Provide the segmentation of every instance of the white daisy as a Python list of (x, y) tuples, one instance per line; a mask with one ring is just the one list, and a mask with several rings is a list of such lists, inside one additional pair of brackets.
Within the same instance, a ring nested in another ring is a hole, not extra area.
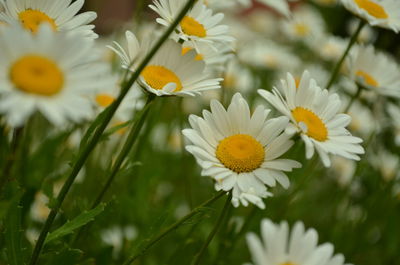
[(278, 12), (280, 14), (288, 18), (291, 16), (291, 12), (287, 0), (259, 0), (259, 2), (264, 4)]
[(312, 45), (319, 54), (324, 60), (328, 60), (337, 61), (343, 54), (348, 44), (349, 40), (335, 36), (331, 35), (329, 36), (324, 36), (320, 39), (316, 41)]
[(252, 2), (250, 1), (252, 0), (203, 0), (204, 4), (214, 10), (236, 10), (239, 8), (246, 8), (251, 7)]
[(306, 230), (303, 223), (299, 221), (295, 223), (290, 233), (287, 221), (277, 225), (268, 219), (263, 219), (261, 223), (261, 240), (255, 233), (248, 233), (246, 237), (248, 246), (251, 254), (254, 265), (308, 265), (312, 264), (325, 265), (344, 265), (344, 256), (341, 254), (334, 255), (334, 246), (328, 242), (318, 246), (318, 234), (315, 229), (311, 228)]
[[(225, 16), (221, 13), (213, 14), (212, 10), (206, 7), (201, 1), (197, 1), (192, 8), (181, 21), (177, 28), (179, 38), (183, 39), (185, 41), (191, 41), (195, 47), (197, 42), (205, 42), (212, 45), (216, 42), (231, 42), (235, 39), (229, 35), (228, 36), (229, 27), (225, 25), (219, 25), (219, 24)], [(154, 0), (152, 5), (148, 6), (162, 17), (155, 20), (160, 24), (167, 27), (170, 26), (180, 11), (186, 3), (186, 0)]]
[(400, 1), (396, 0), (341, 0), (346, 9), (358, 16), (366, 20), (370, 25), (390, 29), (398, 33), (400, 29), (400, 12), (398, 12), (400, 9)]
[(357, 82), (362, 86), (370, 89), (378, 94), (400, 98), (400, 68), (396, 61), (390, 55), (376, 50), (372, 45), (364, 46), (361, 45), (352, 50), (346, 64), (347, 68), (347, 73), (351, 79)]
[(7, 0), (4, 4), (5, 12), (0, 15), (0, 20), (14, 25), (17, 20), (25, 28), (33, 32), (37, 32), (40, 25), (44, 23), (49, 24), (54, 31), (65, 31), (78, 33), (91, 38), (97, 38), (97, 34), (93, 32), (94, 25), (88, 25), (88, 23), (92, 22), (97, 16), (95, 12), (86, 12), (77, 14), (84, 4), (84, 0), (77, 0), (71, 3), (71, 0)]
[(387, 110), (392, 120), (392, 124), (393, 124), (395, 131), (394, 129), (395, 137), (395, 141), (396, 145), (400, 146), (400, 107), (397, 105), (389, 103), (387, 107)]
[(216, 190), (232, 191), (232, 203), (236, 208), (240, 203), (247, 207), (249, 201), (261, 208), (266, 207), (261, 199), (270, 196), (265, 185), (272, 187), (276, 185), (276, 180), (285, 188), (289, 187), (290, 182), (284, 171), (290, 171), (301, 166), (297, 161), (279, 158), (293, 145), (289, 135), (282, 133), (286, 127), (289, 121), (286, 117), (282, 117), (266, 120), (270, 111), (261, 106), (257, 107), (252, 116), (247, 103), (238, 92), (233, 98), (231, 103), (227, 110), (216, 100), (211, 101), (211, 112), (204, 110), (203, 117), (192, 115), (188, 118), (193, 129), (183, 129), (183, 134), (189, 139), (192, 144), (186, 146), (187, 150), (194, 155), (198, 163), (202, 168), (202, 175), (211, 177), (216, 180), (215, 186)]
[(109, 68), (106, 64), (100, 63), (92, 53), (93, 42), (81, 37), (68, 35), (61, 33), (54, 33), (49, 26), (43, 25), (34, 36), (20, 27), (6, 27), (1, 30), (0, 47), (0, 104), (0, 112), (4, 114), (9, 124), (14, 127), (22, 125), (30, 115), (37, 111), (41, 112), (49, 121), (56, 125), (64, 125), (68, 121), (79, 122), (92, 116), (92, 108), (88, 98), (95, 88), (99, 88), (110, 85)]
[[(195, 60), (196, 54), (194, 50), (188, 52), (182, 55), (182, 45), (179, 44), (172, 40), (167, 40), (164, 44), (158, 51), (141, 73), (138, 81), (146, 90), (159, 96), (175, 95), (180, 96), (194, 96), (201, 93), (202, 91), (220, 88), (219, 81), (223, 80), (219, 78), (210, 80), (205, 72), (205, 63), (201, 60)], [(144, 41), (141, 46), (135, 36), (132, 32), (126, 31), (127, 51), (118, 43), (114, 42), (115, 47), (109, 47), (118, 54), (122, 61), (122, 67), (128, 68), (133, 72), (146, 54), (151, 45), (149, 41)]]
[(286, 47), (271, 41), (259, 40), (260, 41), (255, 41), (241, 48), (238, 52), (238, 56), (241, 61), (246, 64), (250, 65), (254, 67), (260, 67), (267, 68), (273, 70), (280, 70), (289, 71), (298, 67), (301, 63), (300, 59), (290, 51), (290, 49)]
[(281, 80), (282, 86), (282, 92), (275, 88), (273, 89), (273, 93), (265, 90), (258, 90), (259, 94), (263, 97), (279, 111), (291, 119), (292, 123), (287, 129), (287, 133), (291, 134), (295, 132), (299, 132), (302, 139), (305, 143), (307, 160), (314, 156), (314, 148), (317, 151), (323, 163), (326, 167), (330, 166), (331, 162), (328, 155), (330, 153), (354, 160), (360, 160), (358, 154), (363, 154), (364, 150), (360, 145), (362, 139), (352, 136), (349, 131), (345, 128), (351, 121), (351, 117), (346, 114), (337, 114), (342, 105), (338, 95), (334, 93), (330, 94), (326, 89), (322, 90), (317, 84), (315, 80), (310, 77), (309, 73), (305, 71), (297, 87), (296, 82), (292, 75), (288, 73), (286, 80)]
[(299, 8), (296, 12), (293, 13), (292, 19), (284, 21), (281, 25), (283, 33), (291, 40), (309, 42), (313, 43), (315, 40), (319, 40), (324, 35), (325, 31), (325, 22), (322, 17), (320, 13), (316, 10), (307, 6)]

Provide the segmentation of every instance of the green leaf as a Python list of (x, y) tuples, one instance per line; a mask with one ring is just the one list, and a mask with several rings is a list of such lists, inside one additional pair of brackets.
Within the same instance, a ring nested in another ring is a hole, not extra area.
[(21, 216), (21, 212), (22, 208), (19, 204), (21, 195), (17, 195), (13, 200), (8, 210), (5, 220), (5, 242), (7, 250), (6, 252), (7, 254), (8, 264), (13, 265), (24, 265), (24, 259), (22, 254), (24, 246), (22, 239)]
[(79, 261), (81, 258), (83, 253), (81, 250), (75, 249), (63, 249), (65, 250), (49, 253), (43, 256), (43, 259), (46, 260), (45, 264), (50, 265), (56, 265), (54, 264), (61, 265), (76, 265)]
[(78, 216), (74, 219), (66, 223), (61, 227), (49, 234), (46, 240), (46, 244), (54, 240), (69, 234), (73, 233), (74, 230), (81, 227), (94, 220), (94, 218), (102, 212), (103, 212), (104, 208), (105, 208), (105, 204), (100, 204), (95, 208), (91, 210), (83, 212), (83, 213)]

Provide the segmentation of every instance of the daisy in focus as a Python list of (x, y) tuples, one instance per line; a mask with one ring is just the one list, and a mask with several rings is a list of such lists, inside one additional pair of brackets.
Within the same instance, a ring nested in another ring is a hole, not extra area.
[(282, 133), (290, 122), (286, 117), (282, 117), (266, 120), (270, 111), (259, 105), (251, 116), (248, 104), (238, 92), (233, 98), (231, 103), (227, 110), (216, 100), (211, 101), (211, 112), (204, 110), (202, 118), (191, 114), (189, 119), (192, 129), (186, 129), (182, 131), (192, 144), (186, 145), (187, 150), (194, 155), (198, 163), (202, 168), (202, 175), (211, 177), (216, 180), (215, 186), (216, 190), (232, 191), (232, 204), (237, 207), (241, 204), (246, 206), (250, 203), (254, 204), (261, 208), (265, 208), (262, 198), (271, 196), (265, 185), (272, 187), (278, 182), (285, 188), (289, 187), (290, 182), (285, 172), (290, 172), (294, 168), (300, 168), (301, 164), (293, 160), (278, 158), (290, 149), (293, 144), (289, 135)]
[(9, 125), (13, 127), (22, 126), (29, 117), (37, 111), (43, 114), (54, 125), (66, 125), (68, 121), (79, 122), (92, 117), (93, 113), (89, 98), (95, 89), (110, 86), (109, 68), (106, 64), (100, 63), (97, 57), (92, 54), (93, 42), (81, 37), (58, 33), (54, 33), (47, 24), (39, 28), (37, 34), (33, 35), (20, 27), (6, 27), (1, 29), (0, 48), (0, 104), (0, 113), (4, 114)]
[(367, 21), (370, 25), (390, 29), (397, 33), (399, 32), (400, 28), (400, 1), (396, 0), (340, 0), (346, 9)]
[[(196, 42), (204, 42), (212, 46), (216, 43), (221, 42), (227, 43), (231, 42), (235, 39), (228, 34), (229, 30), (228, 26), (219, 24), (225, 16), (221, 13), (213, 14), (212, 10), (202, 3), (202, 1), (197, 1), (191, 9), (182, 20), (177, 28), (177, 36), (184, 41), (191, 41), (196, 48)], [(154, 0), (153, 5), (148, 6), (162, 17), (155, 20), (160, 24), (167, 27), (170, 26), (181, 10), (186, 3), (186, 0)]]
[(306, 230), (303, 223), (298, 221), (294, 225), (290, 233), (287, 221), (280, 224), (276, 224), (267, 219), (263, 219), (261, 223), (261, 240), (255, 233), (248, 233), (246, 237), (248, 246), (252, 257), (253, 264), (258, 265), (308, 265), (312, 264), (325, 265), (345, 265), (344, 256), (341, 254), (334, 255), (334, 246), (328, 242), (318, 246), (318, 233), (312, 228)]
[(49, 24), (54, 31), (66, 31), (80, 34), (92, 39), (97, 38), (97, 34), (93, 32), (94, 25), (89, 25), (97, 16), (95, 12), (86, 12), (77, 14), (84, 4), (84, 0), (77, 0), (71, 3), (71, 0), (8, 0), (3, 4), (5, 9), (4, 13), (0, 13), (0, 21), (10, 24), (20, 23), (24, 28), (34, 33), (38, 31), (40, 25), (45, 24)]
[(341, 107), (341, 101), (336, 93), (330, 94), (326, 89), (322, 90), (310, 76), (306, 70), (298, 83), (289, 72), (286, 80), (281, 80), (282, 86), (282, 92), (275, 87), (272, 93), (265, 90), (258, 90), (259, 94), (263, 97), (280, 112), (290, 118), (292, 122), (285, 131), (290, 134), (298, 132), (305, 143), (306, 151), (306, 158), (310, 159), (316, 150), (320, 157), (325, 167), (329, 167), (331, 163), (328, 153), (359, 161), (359, 155), (363, 154), (364, 150), (361, 146), (362, 139), (353, 136), (345, 127), (349, 125), (351, 121), (351, 117), (346, 114), (337, 114)]
[[(194, 96), (200, 94), (202, 91), (221, 88), (219, 83), (223, 79), (217, 78), (208, 78), (208, 74), (205, 73), (205, 63), (201, 60), (196, 60), (197, 53), (193, 50), (188, 51), (182, 55), (183, 46), (172, 40), (168, 40), (158, 51), (141, 73), (137, 82), (148, 91), (159, 96), (169, 96), (173, 95), (182, 96)], [(141, 45), (135, 35), (131, 32), (127, 30), (126, 35), (127, 47), (126, 51), (119, 43), (114, 42), (115, 47), (109, 47), (122, 59), (122, 67), (134, 71), (147, 53), (150, 46), (148, 41), (144, 41)]]
[(372, 45), (364, 46), (359, 46), (351, 52), (346, 64), (349, 77), (363, 87), (370, 89), (381, 95), (400, 98), (400, 68), (394, 58), (382, 52), (377, 51)]

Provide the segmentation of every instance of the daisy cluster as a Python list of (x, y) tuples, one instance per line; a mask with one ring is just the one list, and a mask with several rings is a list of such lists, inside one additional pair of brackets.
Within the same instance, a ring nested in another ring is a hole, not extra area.
[[(398, 211), (400, 194), (400, 68), (396, 55), (400, 49), (386, 40), (400, 31), (400, 0), (194, 0), (185, 15), (180, 13), (190, 3), (186, 0), (168, 0), (136, 1), (137, 17), (107, 37), (97, 34), (93, 23), (97, 16), (83, 0), (0, 0), (0, 137), (0, 166), (7, 176), (0, 175), (0, 206), (7, 205), (7, 210), (0, 210), (0, 234), (3, 234), (3, 214), (6, 239), (0, 238), (0, 258), (7, 257), (6, 264), (20, 264), (9, 250), (26, 226), (26, 239), (16, 245), (31, 244), (34, 248), (32, 258), (44, 248), (43, 264), (130, 264), (171, 231), (180, 236), (177, 228), (195, 216), (204, 219), (209, 205), (222, 196), (228, 197), (223, 211), (199, 253), (181, 254), (195, 257), (196, 265), (214, 235), (222, 238), (212, 254), (216, 265), (234, 263), (236, 239), (244, 234), (250, 255), (241, 258), (239, 263), (263, 265), (346, 265), (344, 255), (335, 253), (333, 243), (318, 244), (318, 231), (308, 225), (327, 228), (320, 238), (343, 243), (338, 249), (346, 254), (357, 248), (334, 235), (346, 227), (361, 227), (371, 214), (365, 209), (376, 210), (379, 217), (386, 218), (375, 204), (381, 201)], [(155, 205), (169, 211), (177, 221), (153, 240), (146, 239), (140, 244), (130, 244), (137, 239), (143, 239), (151, 221), (170, 218), (147, 216), (157, 212)], [(175, 263), (176, 257), (165, 259), (166, 253), (186, 252), (204, 229), (192, 229), (188, 234), (154, 255)], [(376, 247), (387, 234), (379, 225), (382, 221), (378, 218), (364, 236), (369, 247)], [(38, 249), (38, 224), (67, 221), (78, 212), (82, 212), (77, 218), (44, 235), (48, 237)], [(94, 228), (103, 227), (93, 236), (82, 228), (104, 211), (105, 216)], [(211, 190), (218, 195), (195, 210), (191, 203)], [(255, 216), (261, 217), (261, 236), (245, 231)], [(113, 197), (108, 208), (101, 204), (108, 188)], [(133, 245), (139, 245), (138, 255), (125, 261)], [(246, 213), (253, 208), (242, 225), (242, 217), (235, 219), (228, 215)], [(70, 170), (71, 159), (76, 179), (63, 178)], [(70, 198), (75, 202), (55, 207), (55, 202)], [(365, 261), (359, 253), (350, 258), (350, 262)], [(70, 188), (73, 195), (58, 201), (56, 194), (67, 195)], [(400, 240), (390, 237), (388, 250)], [(23, 149), (19, 149), (18, 134), (22, 131)], [(91, 210), (85, 211), (94, 196), (97, 200)], [(90, 141), (94, 142), (92, 150), (82, 152)], [(145, 20), (140, 14), (145, 12), (153, 18)], [(8, 228), (9, 223), (16, 223), (15, 231)], [(160, 263), (155, 257), (147, 264)], [(51, 221), (50, 211), (58, 211)], [(54, 255), (49, 250), (63, 248)], [(189, 264), (185, 259), (176, 264)], [(3, 252), (2, 241), (8, 244)], [(360, 247), (360, 253), (368, 252)]]

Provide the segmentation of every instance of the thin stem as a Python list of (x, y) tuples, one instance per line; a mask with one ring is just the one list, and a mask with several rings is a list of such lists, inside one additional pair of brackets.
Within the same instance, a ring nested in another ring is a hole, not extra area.
[(94, 202), (91, 208), (92, 210), (99, 205), (108, 189), (109, 189), (111, 185), (122, 165), (135, 142), (142, 127), (152, 104), (155, 98), (155, 94), (150, 94), (147, 100), (146, 104), (138, 116), (138, 119), (133, 126), (122, 149), (117, 158), (112, 168), (111, 173), (106, 183)]
[(347, 106), (346, 107), (344, 112), (347, 113), (348, 113), (349, 110), (354, 102), (360, 95), (362, 91), (362, 87), (359, 85), (357, 85), (357, 89), (356, 93), (352, 96)]
[(333, 71), (330, 79), (326, 87), (327, 90), (328, 88), (328, 91), (335, 82), (338, 76), (343, 63), (352, 47), (355, 43), (361, 31), (365, 24), (366, 24), (364, 20), (360, 20), (359, 23), (359, 24), (356, 30), (352, 36), (347, 47), (342, 56), (336, 65)]
[(18, 149), (20, 144), (24, 129), (24, 127), (20, 127), (15, 129), (14, 128), (10, 149), (10, 153), (5, 164), (5, 167), (2, 175), (0, 179), (0, 194), (7, 181), (9, 180), (12, 169), (15, 161), (16, 161), (16, 157)]
[(222, 210), (214, 227), (210, 233), (206, 241), (200, 250), (196, 255), (193, 260), (192, 265), (198, 265), (200, 262), (201, 258), (206, 250), (220, 227), (221, 224), (228, 210), (231, 205), (232, 194), (229, 194), (229, 197), (228, 197)]
[(175, 20), (157, 42), (141, 63), (137, 69), (132, 75), (129, 80), (125, 80), (122, 84), (121, 92), (117, 99), (114, 101), (106, 111), (104, 119), (97, 129), (87, 145), (83, 148), (76, 161), (71, 172), (63, 186), (57, 198), (56, 202), (47, 219), (37, 241), (29, 264), (32, 265), (36, 265), (48, 233), (58, 212), (76, 177), (91, 153), (99, 141), (104, 131), (107, 127), (119, 106), (132, 86), (148, 63), (167, 39), (192, 6), (196, 0), (188, 0), (188, 1)]
[(203, 203), (194, 209), (188, 214), (167, 228), (162, 232), (153, 238), (148, 240), (145, 241), (147, 241), (145, 245), (143, 246), (141, 250), (131, 256), (123, 265), (128, 265), (132, 263), (145, 254), (147, 251), (149, 249), (158, 242), (171, 232), (175, 230), (187, 221), (203, 210), (203, 208), (208, 206), (223, 196), (223, 195), (227, 193), (224, 191), (220, 191), (213, 197), (207, 201)]

